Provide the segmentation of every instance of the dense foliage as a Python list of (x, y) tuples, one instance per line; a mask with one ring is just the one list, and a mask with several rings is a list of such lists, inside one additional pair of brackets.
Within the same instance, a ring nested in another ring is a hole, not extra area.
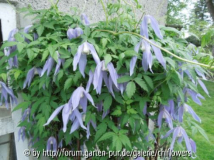
[[(56, 6), (42, 10), (36, 11), (29, 8), (25, 10), (30, 15), (35, 15), (35, 23), (19, 31), (15, 28), (9, 36), (8, 40), (3, 45), (4, 52), (0, 52), (1, 102), (8, 105), (9, 98), (16, 104), (16, 98), (20, 92), (23, 101), (14, 108), (14, 111), (22, 108), (23, 114), (19, 125), (20, 129), (19, 136), (24, 140), (27, 136), (31, 147), (41, 151), (45, 148), (56, 151), (59, 147), (69, 150), (79, 150), (85, 148), (92, 151), (98, 149), (102, 151), (113, 150), (121, 151), (122, 149), (131, 150), (135, 149), (140, 150), (159, 150), (165, 148), (174, 149), (175, 140), (182, 142), (177, 149), (188, 150), (193, 157), (196, 152), (195, 142), (186, 133), (182, 122), (184, 113), (193, 118), (188, 123), (205, 136), (203, 131), (195, 121), (201, 122), (200, 118), (187, 103), (189, 99), (201, 105), (202, 96), (198, 92), (198, 87), (202, 87), (207, 94), (209, 94), (201, 79), (206, 79), (206, 71), (198, 65), (191, 50), (187, 46), (187, 42), (180, 37), (180, 32), (172, 28), (166, 27), (159, 28), (157, 22), (152, 16), (146, 15), (140, 22), (140, 28), (130, 7), (120, 3), (108, 4), (106, 12), (107, 21), (102, 21), (91, 25), (86, 15), (82, 14), (81, 18), (76, 13), (69, 15), (59, 12)], [(108, 159), (104, 157), (93, 157), (93, 159)], [(153, 123), (154, 129), (150, 128)]]

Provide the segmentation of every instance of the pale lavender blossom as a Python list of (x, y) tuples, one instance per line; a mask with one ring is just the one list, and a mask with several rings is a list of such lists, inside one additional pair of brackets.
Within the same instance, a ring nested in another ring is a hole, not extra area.
[[(1, 98), (0, 105), (4, 104), (2, 103), (4, 102), (7, 109), (9, 109), (9, 101), (11, 99), (12, 104), (17, 104), (17, 100), (14, 94), (12, 89), (8, 87), (7, 87), (5, 83), (0, 81), (1, 89)], [(10, 96), (10, 99), (9, 98)]]
[(96, 105), (97, 107), (98, 112), (102, 112), (103, 110), (102, 119), (103, 119), (108, 115), (110, 111), (109, 112), (109, 108), (106, 112), (103, 107), (103, 102), (101, 102)]
[(51, 138), (50, 136), (47, 142), (46, 150), (48, 151), (52, 151), (51, 150), (55, 152), (57, 151), (57, 142), (56, 138), (52, 136)]
[(27, 117), (28, 119), (28, 123), (30, 120), (29, 121), (29, 116), (31, 109), (29, 108), (27, 108), (22, 115), (21, 120), (22, 121), (24, 121)]
[(192, 115), (193, 118), (197, 121), (201, 123), (201, 119), (199, 117), (189, 105), (185, 104), (182, 105), (181, 104), (178, 110), (179, 121), (182, 122), (183, 121), (183, 117), (184, 111), (187, 112)]
[(44, 66), (41, 73), (40, 77), (42, 77), (47, 70), (47, 77), (49, 75), (52, 69), (55, 62), (53, 58), (50, 56), (49, 57)]
[(198, 98), (200, 98), (204, 99), (205, 98), (201, 95), (190, 89), (186, 88), (184, 92), (190, 95), (193, 101), (198, 104), (201, 105), (202, 105), (200, 99)]
[[(24, 33), (26, 33), (27, 34), (32, 26), (33, 25), (29, 25), (24, 28)], [(30, 40), (25, 37), (25, 42), (30, 43)]]
[(190, 142), (193, 154), (194, 153), (196, 153), (196, 143), (194, 142), (195, 141), (190, 138)]
[(170, 146), (170, 150), (173, 150), (175, 141), (177, 137), (178, 137), (180, 141), (183, 137), (184, 138), (186, 145), (187, 150), (191, 152), (193, 149), (192, 149), (190, 140), (187, 134), (186, 135), (186, 131), (180, 126), (177, 127), (173, 129), (169, 130), (163, 138), (164, 138), (168, 137), (173, 131), (173, 136), (172, 141)]
[(96, 64), (100, 63), (100, 60), (95, 49), (93, 45), (87, 42), (85, 42), (79, 46), (77, 52), (74, 57), (73, 62), (73, 71), (76, 71), (77, 67), (78, 63), (79, 64), (79, 68), (80, 72), (81, 73), (83, 77), (85, 77), (85, 73), (84, 72), (87, 62), (87, 55), (91, 54), (93, 58), (96, 63)]
[(205, 80), (207, 80), (206, 75), (205, 77), (204, 73), (200, 72), (196, 67), (195, 70), (198, 76), (200, 76)]
[(68, 29), (67, 34), (68, 39), (70, 40), (78, 37), (83, 34), (83, 30), (80, 28), (78, 27), (74, 29), (69, 28), (71, 29)]
[(89, 92), (91, 84), (93, 80), (94, 73), (93, 75), (93, 73), (90, 69), (89, 74), (89, 79), (87, 83), (86, 90), (86, 92)]
[(20, 136), (23, 142), (24, 141), (26, 136), (25, 133), (26, 128), (24, 127), (20, 127), (19, 131), (18, 132), (18, 142), (20, 140)]
[(136, 158), (134, 159), (136, 160), (146, 160), (142, 157), (138, 157)]
[(163, 118), (167, 120), (166, 121), (171, 129), (173, 128), (172, 117), (169, 113), (165, 108), (166, 107), (162, 106), (161, 105), (160, 110), (158, 117), (158, 125), (160, 130), (162, 124), (162, 120)]
[[(112, 87), (113, 83), (117, 89), (118, 87), (118, 82), (117, 84), (118, 75), (116, 71), (116, 70), (111, 62), (108, 63), (106, 68), (105, 63), (105, 61), (100, 61), (102, 62), (98, 63), (95, 69), (93, 81), (94, 89), (96, 89), (97, 93), (99, 94), (101, 93), (102, 83), (103, 79), (105, 83), (111, 94), (112, 93), (113, 95), (114, 96)], [(109, 78), (107, 78), (107, 73), (109, 73)]]
[(199, 79), (198, 78), (198, 82), (206, 94), (209, 96), (209, 93), (204, 83)]
[(58, 56), (58, 59), (57, 64), (55, 69), (54, 76), (56, 76), (58, 74), (60, 67), (64, 64), (65, 60), (61, 58), (60, 59), (60, 55), (58, 51), (56, 51)]
[(86, 26), (90, 25), (90, 23), (88, 17), (87, 18), (86, 14), (83, 13), (81, 16), (81, 19)]
[(86, 136), (88, 140), (90, 136), (90, 123), (93, 127), (95, 131), (96, 129), (96, 123), (91, 120), (87, 123), (87, 135)]
[(161, 39), (163, 39), (163, 37), (159, 28), (158, 23), (152, 16), (148, 15), (144, 16), (144, 17), (140, 27), (140, 31), (141, 35), (146, 36), (144, 37), (149, 38), (148, 33), (148, 23), (152, 25), (151, 26), (153, 29), (156, 35)]
[(32, 81), (33, 77), (34, 79), (35, 74), (37, 74), (41, 75), (41, 71), (42, 72), (40, 68), (36, 68), (34, 67), (32, 68), (28, 71), (27, 76), (25, 80), (23, 85), (23, 89), (26, 88), (27, 85), (29, 88)]

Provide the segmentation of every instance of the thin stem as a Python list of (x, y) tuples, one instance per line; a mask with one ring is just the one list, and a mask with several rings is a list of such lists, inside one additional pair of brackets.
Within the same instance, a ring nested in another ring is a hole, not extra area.
[(150, 41), (150, 40), (143, 36), (133, 32), (121, 31), (123, 32), (116, 32), (108, 30), (94, 30), (96, 31), (100, 31), (112, 33), (112, 34), (117, 35), (125, 33), (134, 35), (139, 37), (143, 39), (151, 44), (156, 47), (162, 50), (176, 58), (182, 61), (197, 65), (198, 65), (212, 69), (214, 68), (214, 66), (212, 66), (196, 62), (191, 61), (180, 57), (165, 49)]
[(57, 6), (59, 2), (59, 1), (60, 0), (57, 0), (56, 4), (54, 5)]
[(141, 21), (145, 13), (146, 12), (143, 12), (140, 19), (139, 20), (135, 27), (135, 30), (137, 28)]
[(101, 3), (105, 14), (107, 25), (108, 23), (108, 15), (106, 9), (104, 5), (103, 0), (100, 0)]
[(84, 11), (85, 10), (87, 1), (85, 0), (84, 6), (81, 13), (81, 15)]

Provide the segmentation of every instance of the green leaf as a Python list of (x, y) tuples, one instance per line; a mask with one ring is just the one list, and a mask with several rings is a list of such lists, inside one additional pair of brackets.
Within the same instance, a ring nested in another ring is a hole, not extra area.
[(0, 76), (4, 81), (5, 83), (7, 79), (7, 74), (6, 73), (2, 73)]
[(67, 59), (64, 64), (63, 67), (63, 69), (67, 69), (72, 63), (74, 61), (71, 59)]
[(115, 135), (117, 135), (113, 132), (108, 132), (104, 134), (98, 141), (99, 142), (110, 138), (114, 136)]
[[(116, 145), (115, 148), (116, 146), (116, 151), (121, 151), (122, 149), (122, 142), (120, 141), (123, 141), (119, 139), (121, 138), (117, 136), (117, 138), (115, 139), (113, 139), (114, 144), (116, 144)], [(115, 135), (115, 137), (116, 137), (116, 136)]]
[(2, 45), (1, 49), (4, 49), (5, 47), (9, 47), (17, 45), (18, 42), (6, 42)]
[(144, 75), (144, 77), (143, 75), (144, 79), (151, 89), (155, 88), (154, 87), (152, 79), (148, 76)]
[(112, 98), (109, 94), (104, 100), (103, 106), (104, 104), (104, 110), (107, 111), (110, 107), (112, 103)]
[(16, 40), (16, 41), (20, 42), (24, 42), (24, 38), (22, 37), (20, 33), (16, 33), (14, 36)]
[(48, 50), (45, 50), (42, 55), (42, 62), (46, 59), (49, 54)]
[(97, 126), (97, 131), (95, 137), (95, 141), (96, 141), (106, 132), (107, 128), (107, 127), (106, 123), (102, 123)]
[(104, 57), (106, 67), (108, 63), (111, 62), (112, 58), (110, 54), (106, 54)]
[(44, 30), (44, 26), (40, 25), (38, 25), (40, 26), (36, 29), (39, 37), (41, 37), (42, 34)]
[(127, 85), (126, 89), (126, 93), (129, 98), (131, 98), (134, 94), (136, 90), (136, 87), (134, 82), (129, 82)]
[(131, 149), (132, 148), (131, 143), (128, 137), (127, 136), (122, 134), (122, 135), (119, 136), (121, 140), (124, 145), (129, 147)]
[(101, 41), (102, 47), (105, 48), (107, 44), (108, 41), (107, 38), (102, 38)]
[(72, 83), (72, 78), (69, 78), (65, 81), (64, 90), (66, 90), (71, 87)]
[(22, 43), (18, 43), (17, 46), (18, 52), (21, 53), (23, 49), (24, 49), (26, 45)]
[(22, 109), (24, 110), (28, 108), (28, 106), (32, 103), (28, 101), (26, 102), (27, 101), (23, 102), (22, 102), (17, 105), (12, 111), (13, 112), (17, 110)]
[(127, 75), (126, 75), (124, 76), (123, 76), (117, 79), (117, 82), (120, 83), (128, 82), (128, 81), (132, 80), (132, 77), (131, 77)]
[(148, 92), (148, 88), (146, 84), (141, 78), (138, 77), (134, 79), (137, 84), (144, 90)]
[(60, 70), (57, 75), (57, 80), (60, 81), (60, 80), (63, 76), (64, 74), (63, 70)]
[(85, 26), (84, 33), (88, 38), (90, 34), (90, 28), (87, 26)]

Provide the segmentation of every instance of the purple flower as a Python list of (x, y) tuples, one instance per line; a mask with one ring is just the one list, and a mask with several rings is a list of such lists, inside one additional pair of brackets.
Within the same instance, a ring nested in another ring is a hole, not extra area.
[(102, 119), (103, 119), (108, 115), (110, 111), (109, 110), (105, 111), (103, 107), (103, 102), (101, 102), (97, 104), (97, 108), (98, 112), (102, 112), (103, 110)]
[(86, 14), (83, 13), (81, 16), (81, 19), (86, 26), (90, 25), (90, 23), (88, 17), (87, 18)]
[[(10, 68), (14, 67), (18, 67), (18, 59), (16, 54), (15, 56), (9, 59), (8, 61)], [(4, 52), (6, 56), (8, 56), (12, 53), (17, 50), (17, 46), (15, 45), (10, 47), (4, 48)], [(18, 31), (18, 29), (13, 29), (10, 33), (8, 39), (9, 42), (14, 42), (16, 41), (14, 37), (14, 36)]]
[(194, 141), (190, 138), (191, 139), (189, 139), (192, 150), (193, 153), (196, 153), (196, 145)]
[(142, 157), (138, 157), (136, 158), (134, 159), (136, 160), (146, 160)]
[(87, 83), (86, 90), (86, 92), (89, 92), (91, 84), (93, 80), (94, 73), (93, 75), (93, 73), (90, 69), (89, 75), (89, 79)]
[(163, 138), (164, 138), (168, 137), (173, 131), (173, 137), (170, 147), (171, 150), (173, 150), (175, 141), (177, 137), (178, 137), (181, 141), (183, 137), (184, 138), (186, 145), (187, 150), (191, 152), (192, 150), (192, 149), (189, 137), (188, 136), (186, 133), (186, 131), (180, 126), (177, 127), (173, 129), (169, 130)]
[(54, 76), (58, 74), (59, 70), (62, 65), (63, 63), (64, 65), (65, 60), (60, 58), (60, 55), (58, 51), (56, 51), (58, 56), (58, 61), (55, 69)]
[(206, 94), (209, 96), (209, 93), (204, 83), (199, 79), (198, 78), (198, 82)]
[(4, 101), (6, 108), (9, 109), (9, 101), (8, 94), (10, 98), (12, 103), (15, 104), (17, 104), (17, 100), (13, 92), (13, 90), (7, 87), (6, 84), (0, 81), (1, 89), (1, 100), (0, 105), (2, 105), (3, 101)]
[(19, 131), (18, 132), (18, 141), (19, 141), (21, 136), (22, 140), (23, 141), (24, 141), (26, 136), (25, 133), (25, 129), (27, 128), (23, 127), (20, 127)]
[(163, 105), (162, 107), (161, 105), (160, 110), (158, 117), (158, 125), (160, 130), (162, 123), (162, 119), (165, 118), (166, 120), (166, 121), (171, 129), (173, 128), (172, 118), (168, 111), (167, 111)]
[(21, 119), (23, 122), (28, 116), (28, 123), (29, 121), (29, 116), (31, 109), (29, 108), (27, 108), (24, 112)]
[(80, 72), (81, 73), (84, 78), (85, 76), (85, 75), (84, 71), (86, 66), (87, 60), (87, 55), (92, 54), (92, 56), (94, 60), (96, 63), (97, 65), (100, 61), (100, 60), (93, 45), (87, 42), (85, 42), (79, 46), (76, 54), (74, 57), (73, 64), (73, 70), (74, 72), (77, 68), (77, 64), (79, 64), (79, 68)]
[[(114, 97), (112, 86), (114, 84), (118, 89), (118, 82), (117, 84), (118, 75), (112, 63), (110, 61), (107, 65), (107, 67), (106, 68), (105, 63), (104, 61), (100, 61), (102, 62), (98, 63), (95, 69), (93, 82), (94, 88), (94, 90), (95, 88), (98, 94), (102, 93), (101, 92), (103, 78), (106, 85), (109, 90), (110, 94), (111, 92)], [(109, 78), (107, 77), (107, 73), (109, 73)]]
[(47, 77), (49, 75), (53, 67), (54, 63), (55, 63), (53, 58), (50, 56), (49, 57), (44, 66), (41, 73), (40, 77), (42, 77), (47, 70)]
[(196, 67), (195, 70), (198, 76), (200, 76), (205, 80), (207, 80), (206, 75), (205, 77), (204, 73), (200, 72)]
[(94, 107), (94, 102), (90, 94), (88, 92), (87, 93), (83, 87), (78, 87), (72, 94), (72, 95), (68, 103), (71, 104), (72, 104), (73, 108), (74, 111), (79, 105), (83, 108), (83, 112), (85, 113), (87, 109), (87, 100), (89, 100)]
[(201, 95), (190, 89), (188, 89), (186, 88), (184, 92), (188, 93), (191, 97), (194, 102), (200, 105), (201, 105), (201, 101), (198, 99), (200, 98), (204, 99), (205, 98)]
[[(137, 57), (138, 56), (133, 56), (130, 62), (130, 76), (133, 74), (135, 65), (136, 65)], [(141, 41), (135, 46), (134, 50), (136, 50), (134, 51), (138, 53), (139, 52), (140, 44), (141, 46)]]
[(87, 124), (87, 136), (86, 134), (87, 139), (89, 139), (90, 133), (90, 123), (93, 127), (95, 131), (96, 129), (96, 123), (94, 123), (91, 119)]
[(47, 142), (46, 150), (48, 151), (52, 151), (51, 150), (55, 152), (57, 151), (57, 142), (55, 138), (55, 137), (52, 136), (51, 138), (50, 136)]
[(186, 104), (184, 104), (180, 106), (178, 110), (179, 121), (182, 122), (183, 120), (183, 115), (184, 111), (189, 112), (189, 114), (191, 114), (193, 118), (197, 121), (201, 123), (201, 120), (198, 116), (190, 106)]
[(151, 22), (151, 27), (152, 27), (156, 35), (161, 39), (163, 39), (163, 37), (161, 33), (159, 28), (158, 23), (152, 16), (148, 15), (146, 15), (145, 17), (144, 15), (143, 21), (142, 21), (140, 29), (141, 35), (146, 36), (144, 37), (149, 38), (148, 33), (148, 23), (150, 24)]
[(33, 78), (34, 78), (35, 74), (37, 74), (41, 75), (41, 69), (40, 68), (36, 68), (34, 67), (32, 68), (28, 71), (27, 76), (23, 85), (23, 89), (26, 88), (27, 85), (29, 87), (31, 83)]
[(74, 29), (68, 29), (67, 34), (68, 39), (70, 40), (74, 38), (76, 38), (83, 34), (83, 30), (80, 28), (78, 27)]

